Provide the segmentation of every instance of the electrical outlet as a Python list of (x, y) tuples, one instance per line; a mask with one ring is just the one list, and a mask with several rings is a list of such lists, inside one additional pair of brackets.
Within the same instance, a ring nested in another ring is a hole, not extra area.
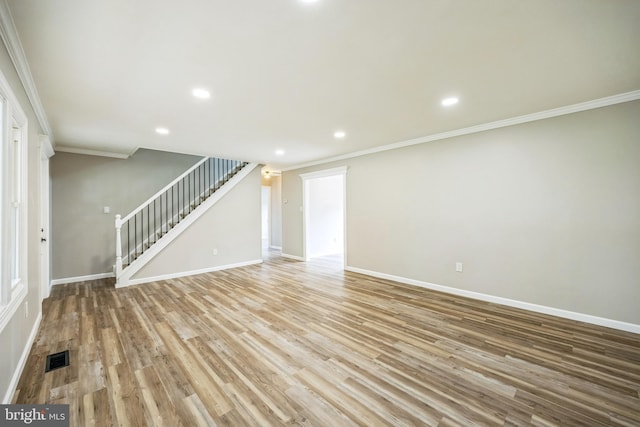
[(216, 256), (218, 255), (218, 250), (219, 249), (215, 248), (213, 250), (213, 255)]
[(463, 272), (463, 263), (461, 262), (456, 262), (456, 267), (455, 265), (456, 271), (457, 272)]

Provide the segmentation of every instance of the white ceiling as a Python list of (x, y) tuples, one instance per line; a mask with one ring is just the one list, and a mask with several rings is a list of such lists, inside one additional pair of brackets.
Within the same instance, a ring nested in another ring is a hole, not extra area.
[[(90, 0), (7, 0), (57, 146), (128, 153), (139, 147), (256, 161), (279, 168), (640, 89), (640, 0), (489, 0), (320, 0), (314, 4), (293, 0)], [(196, 86), (211, 90), (211, 100), (194, 99), (190, 91)], [(445, 110), (440, 104), (442, 97), (458, 95), (461, 103)], [(171, 129), (166, 137), (153, 132), (158, 125)], [(333, 133), (340, 129), (348, 133), (344, 140), (334, 140)], [(287, 151), (283, 157), (275, 154), (277, 148)]]

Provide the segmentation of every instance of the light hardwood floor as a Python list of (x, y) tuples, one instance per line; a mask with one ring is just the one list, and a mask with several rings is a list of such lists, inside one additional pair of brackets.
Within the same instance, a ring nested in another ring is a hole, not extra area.
[[(439, 293), (344, 271), (331, 262), (298, 263), (274, 257), (264, 264), (115, 290), (107, 280), (56, 286), (45, 304), (42, 325), (13, 399), (17, 403), (70, 403), (72, 426), (111, 425), (151, 426), (246, 425), (372, 426), (381, 425), (587, 425), (640, 425), (640, 336), (627, 333)], [(44, 374), (46, 354), (70, 349), (71, 366)]]

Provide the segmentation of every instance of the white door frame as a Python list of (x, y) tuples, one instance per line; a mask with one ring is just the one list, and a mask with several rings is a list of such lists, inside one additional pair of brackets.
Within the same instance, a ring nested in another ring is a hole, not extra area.
[(309, 261), (309, 255), (308, 244), (309, 240), (307, 236), (311, 232), (308, 230), (309, 220), (309, 181), (313, 179), (336, 176), (342, 176), (343, 188), (343, 217), (342, 221), (343, 225), (343, 256), (344, 266), (347, 266), (347, 220), (346, 216), (347, 206), (347, 193), (346, 176), (348, 168), (347, 166), (338, 167), (299, 175), (303, 182), (302, 188), (303, 192), (303, 259)]
[(54, 155), (54, 151), (52, 147), (48, 136), (44, 135), (39, 135), (40, 167), (40, 226), (41, 230), (40, 237), (40, 299), (41, 301), (48, 297), (50, 292), (50, 200), (50, 193), (51, 185), (49, 169), (49, 159)]

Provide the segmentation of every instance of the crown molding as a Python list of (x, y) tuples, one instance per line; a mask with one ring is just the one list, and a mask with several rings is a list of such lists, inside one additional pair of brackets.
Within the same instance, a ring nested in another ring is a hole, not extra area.
[(445, 132), (430, 135), (418, 138), (349, 153), (342, 155), (283, 168), (282, 172), (294, 170), (362, 156), (430, 142), (440, 140), (521, 124), (565, 115), (632, 101), (640, 99), (640, 90), (633, 91), (557, 108), (501, 120), (495, 121), (473, 126)]
[(4, 43), (29, 100), (32, 106), (40, 126), (43, 132), (52, 138), (52, 132), (44, 109), (39, 96), (19, 37), (8, 5), (5, 0), (0, 0), (0, 36)]
[(65, 146), (56, 146), (56, 152), (62, 152), (87, 155), (105, 157), (121, 159), (126, 159), (130, 157), (136, 150), (131, 153), (124, 153), (104, 151), (89, 149), (75, 147)]
[(51, 158), (55, 153), (55, 152), (50, 142), (50, 138), (46, 135), (38, 135), (39, 142), (41, 150), (42, 150), (42, 154), (46, 156), (47, 159)]
[(323, 178), (326, 177), (340, 175), (346, 175), (348, 170), (348, 166), (343, 166), (334, 168), (301, 174), (298, 176), (304, 181), (311, 179)]

